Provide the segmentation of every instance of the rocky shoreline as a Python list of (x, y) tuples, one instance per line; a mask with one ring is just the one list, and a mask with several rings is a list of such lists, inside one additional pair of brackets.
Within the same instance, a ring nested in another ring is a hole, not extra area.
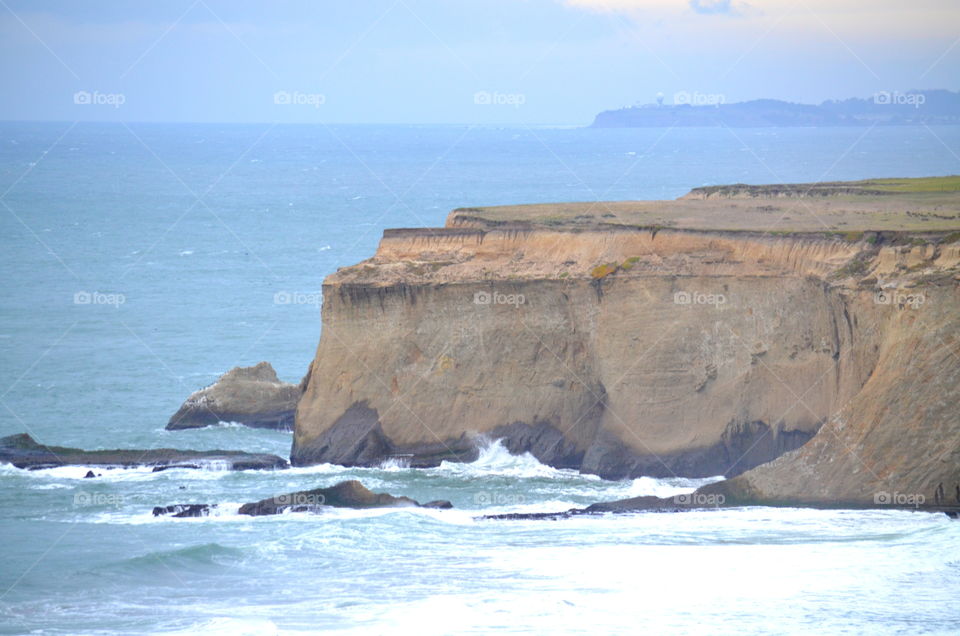
[(953, 519), (960, 518), (960, 496), (951, 501), (939, 502), (933, 505), (921, 504), (910, 505), (893, 503), (868, 505), (857, 502), (847, 503), (837, 502), (831, 505), (821, 503), (815, 504), (788, 506), (775, 506), (760, 503), (752, 504), (742, 502), (728, 503), (721, 494), (707, 486), (692, 493), (665, 498), (653, 496), (643, 496), (606, 502), (600, 502), (584, 507), (555, 512), (529, 513), (512, 513), (492, 515), (486, 515), (479, 518), (490, 520), (554, 520), (583, 515), (658, 513), (678, 513), (709, 510), (733, 509), (752, 507), (794, 507), (799, 508), (851, 510), (893, 510), (929, 513), (941, 513)]
[[(422, 504), (408, 497), (372, 492), (356, 480), (348, 480), (331, 486), (279, 495), (240, 506), (236, 514), (252, 516), (266, 516), (290, 513), (302, 513), (319, 514), (331, 508), (371, 509), (378, 508), (409, 508), (450, 509), (454, 506), (447, 500), (436, 500)], [(557, 520), (586, 515), (660, 513), (677, 513), (710, 510), (743, 508), (748, 506), (742, 503), (728, 504), (723, 496), (706, 487), (695, 492), (671, 497), (642, 496), (621, 500), (595, 503), (585, 507), (553, 512), (511, 513), (475, 516), (476, 520), (508, 521)], [(826, 506), (808, 506), (820, 509), (877, 509), (946, 514), (950, 518), (960, 518), (960, 495), (952, 501), (945, 501), (932, 505), (921, 504), (907, 505), (893, 503), (881, 506), (844, 505)], [(153, 516), (169, 516), (173, 518), (207, 517), (218, 504), (173, 504), (153, 508)]]
[[(381, 508), (419, 508), (450, 509), (453, 505), (448, 501), (442, 500), (432, 501), (422, 504), (408, 497), (370, 491), (357, 480), (347, 480), (331, 486), (284, 494), (242, 505), (236, 512), (241, 515), (254, 516), (267, 516), (288, 513), (321, 513), (330, 508), (370, 509)], [(167, 515), (176, 518), (187, 518), (208, 516), (217, 504), (174, 504), (153, 508), (153, 517)]]

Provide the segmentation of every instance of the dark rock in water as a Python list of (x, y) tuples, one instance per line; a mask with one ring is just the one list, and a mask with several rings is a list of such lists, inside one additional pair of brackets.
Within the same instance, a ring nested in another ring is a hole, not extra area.
[[(536, 422), (530, 424), (519, 421), (508, 425), (500, 426), (492, 430), (487, 436), (493, 439), (500, 439), (505, 448), (512, 454), (521, 455), (528, 452), (541, 462), (556, 468), (578, 469), (583, 464), (584, 450), (578, 450), (575, 444), (564, 438), (563, 431), (548, 422)], [(595, 406), (599, 411), (599, 404)], [(598, 389), (598, 393), (603, 389)]]
[(90, 470), (85, 474), (84, 478), (86, 479), (95, 478), (97, 477), (92, 470)]
[(162, 507), (158, 506), (153, 508), (153, 516), (169, 515), (175, 518), (185, 518), (209, 516), (210, 510), (217, 505), (201, 504), (175, 504)]
[(581, 514), (584, 514), (583, 509), (573, 509), (563, 512), (522, 513), (509, 513), (494, 515), (484, 515), (478, 519), (485, 520), (558, 520)]
[(479, 519), (490, 520), (556, 520), (574, 516), (613, 513), (618, 514), (644, 512), (667, 513), (720, 508), (726, 506), (723, 497), (699, 491), (698, 492), (677, 495), (673, 497), (662, 498), (653, 496), (642, 496), (621, 500), (595, 503), (584, 508), (576, 508), (564, 511), (540, 513), (514, 513), (483, 516)]
[[(764, 504), (729, 498), (723, 490), (725, 482), (716, 482), (704, 486), (691, 493), (678, 494), (672, 497), (663, 498), (652, 496), (642, 496), (620, 500), (596, 503), (583, 508), (576, 508), (565, 511), (544, 513), (515, 513), (483, 516), (478, 518), (486, 520), (528, 520), (547, 519), (554, 520), (580, 515), (642, 513), (667, 513), (736, 508)], [(914, 512), (937, 513), (941, 512), (952, 518), (960, 518), (960, 505), (902, 505), (876, 504), (871, 506), (855, 502), (837, 502), (830, 505), (819, 503), (812, 504), (790, 503), (791, 506), (819, 509), (843, 509), (860, 510), (869, 509), (902, 510)]]
[(71, 465), (113, 467), (151, 466), (162, 469), (174, 467), (191, 468), (202, 468), (206, 465), (220, 465), (229, 470), (268, 469), (281, 469), (289, 467), (287, 461), (277, 455), (218, 450), (206, 451), (168, 449), (150, 449), (146, 450), (126, 449), (88, 451), (76, 448), (49, 446), (36, 442), (29, 434), (19, 434), (0, 438), (0, 463), (9, 463), (18, 468), (36, 470)]
[(422, 507), (426, 508), (445, 509), (452, 509), (453, 507), (452, 503), (447, 500), (435, 500), (422, 504), (421, 508)]
[(473, 462), (479, 457), (479, 449), (476, 437), (464, 434), (458, 438), (439, 441), (433, 440), (412, 444), (396, 444), (384, 433), (376, 410), (369, 407), (365, 400), (351, 405), (318, 440), (308, 448), (301, 447), (295, 440), (291, 456), (291, 463), (298, 466), (329, 462), (345, 466), (377, 466), (387, 459), (401, 458), (406, 466), (413, 468), (426, 468), (439, 466), (443, 461), (462, 462)]
[(186, 469), (200, 469), (203, 467), (198, 464), (169, 464), (171, 465), (155, 466), (152, 470), (152, 472), (162, 472), (171, 469), (179, 468)]
[(592, 504), (583, 510), (587, 514), (604, 513), (653, 512), (679, 512), (709, 509), (724, 507), (725, 503), (723, 497), (707, 495), (698, 491), (694, 493), (683, 494), (672, 497), (663, 498), (652, 496), (642, 496), (626, 499)]
[(483, 441), (487, 439), (498, 439), (511, 454), (530, 453), (540, 461), (558, 468), (578, 468), (583, 458), (583, 452), (564, 439), (560, 430), (546, 422), (530, 424), (519, 422), (497, 427), (481, 438), (473, 434), (463, 433), (457, 437), (440, 440), (433, 439), (415, 443), (399, 444), (385, 434), (379, 421), (379, 413), (364, 400), (350, 406), (316, 442), (307, 447), (302, 447), (295, 442), (291, 460), (294, 465), (308, 465), (316, 463), (334, 463), (346, 466), (378, 466), (385, 460), (401, 458), (406, 466), (413, 468), (430, 468), (438, 466), (443, 462), (473, 462), (478, 458)]
[[(371, 407), (367, 399), (352, 404), (314, 440), (305, 443), (295, 434), (290, 463), (296, 466), (324, 463), (333, 463), (345, 466), (377, 466), (390, 459), (402, 458), (406, 467), (427, 468), (439, 466), (443, 462), (471, 462), (477, 460), (483, 439), (496, 439), (512, 454), (530, 453), (540, 462), (556, 468), (567, 468), (613, 480), (642, 476), (667, 477), (678, 475), (697, 477), (706, 477), (720, 474), (733, 475), (800, 447), (816, 433), (816, 427), (808, 431), (773, 428), (763, 421), (729, 422), (714, 443), (705, 447), (668, 453), (638, 453), (609, 431), (599, 431), (586, 448), (580, 448), (552, 423), (543, 421), (529, 423), (518, 421), (492, 428), (481, 436), (465, 432), (456, 437), (399, 443), (385, 432), (377, 409)], [(574, 417), (579, 421), (594, 421), (603, 416), (602, 399), (598, 398), (584, 413)], [(602, 397), (604, 390), (598, 387), (593, 393)]]
[(300, 386), (280, 381), (269, 362), (261, 362), (255, 366), (234, 368), (222, 376), (213, 384), (192, 394), (169, 420), (166, 429), (174, 430), (205, 427), (226, 421), (240, 423), (251, 427), (285, 430), (292, 430), (296, 405), (302, 391)]
[[(331, 487), (291, 493), (277, 496), (256, 502), (244, 504), (239, 510), (240, 514), (256, 516), (279, 514), (285, 511), (298, 512), (320, 512), (326, 507), (338, 507), (358, 509), (390, 507), (423, 507), (416, 501), (407, 497), (397, 497), (384, 493), (374, 493), (355, 480), (351, 480), (338, 483)], [(452, 507), (451, 503), (438, 501), (430, 507), (445, 508)]]

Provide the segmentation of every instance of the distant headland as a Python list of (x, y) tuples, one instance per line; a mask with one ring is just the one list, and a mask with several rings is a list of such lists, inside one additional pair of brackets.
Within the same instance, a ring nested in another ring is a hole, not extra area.
[(728, 103), (723, 95), (681, 91), (673, 95), (673, 104), (664, 104), (662, 96), (654, 103), (600, 112), (595, 118), (592, 127), (703, 127), (708, 126), (753, 127), (916, 125), (941, 125), (960, 124), (960, 92), (940, 90), (883, 91), (866, 98), (855, 98), (823, 101), (820, 105), (795, 103), (771, 99), (765, 99)]

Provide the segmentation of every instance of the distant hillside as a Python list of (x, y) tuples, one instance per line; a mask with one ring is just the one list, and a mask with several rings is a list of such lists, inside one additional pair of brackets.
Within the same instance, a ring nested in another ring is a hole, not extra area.
[(680, 93), (675, 94), (673, 105), (651, 104), (602, 112), (595, 117), (592, 127), (690, 127), (713, 126), (746, 127), (911, 125), (925, 124), (930, 125), (960, 124), (960, 93), (946, 90), (903, 91), (882, 92), (868, 98), (853, 98), (840, 101), (830, 100), (817, 105), (801, 104), (769, 99), (764, 99), (724, 104), (721, 96)]

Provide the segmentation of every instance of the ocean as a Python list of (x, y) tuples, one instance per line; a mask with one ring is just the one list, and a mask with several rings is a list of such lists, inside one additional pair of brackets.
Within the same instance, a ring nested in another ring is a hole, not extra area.
[[(643, 478), (615, 482), (543, 466), (530, 456), (511, 456), (493, 439), (477, 462), (417, 470), (393, 466), (357, 470), (325, 465), (274, 472), (112, 470), (95, 480), (83, 480), (83, 467), (27, 472), (0, 465), (0, 633), (74, 634), (183, 633), (265, 634), (306, 632), (439, 634), (502, 631), (545, 633), (956, 633), (960, 620), (960, 525), (944, 516), (896, 511), (829, 511), (757, 508), (540, 521), (480, 521), (475, 516), (504, 512), (552, 511), (635, 495), (689, 493), (705, 480)], [(0, 252), (5, 281), (0, 290), (0, 436), (27, 432), (43, 443), (86, 448), (226, 448), (289, 455), (291, 434), (229, 425), (168, 433), (163, 426), (186, 397), (232, 367), (269, 360), (283, 380), (298, 382), (312, 359), (320, 333), (320, 286), (325, 275), (371, 256), (385, 227), (439, 226), (455, 207), (541, 202), (674, 198), (701, 184), (813, 181), (960, 174), (960, 127), (620, 129), (532, 127), (18, 123), (0, 123)], [(333, 511), (328, 514), (248, 518), (232, 514), (231, 506), (285, 492), (330, 485), (354, 477), (373, 490), (425, 500), (450, 499), (454, 510)], [(153, 518), (151, 507), (174, 503), (219, 503), (214, 516), (198, 519)]]

